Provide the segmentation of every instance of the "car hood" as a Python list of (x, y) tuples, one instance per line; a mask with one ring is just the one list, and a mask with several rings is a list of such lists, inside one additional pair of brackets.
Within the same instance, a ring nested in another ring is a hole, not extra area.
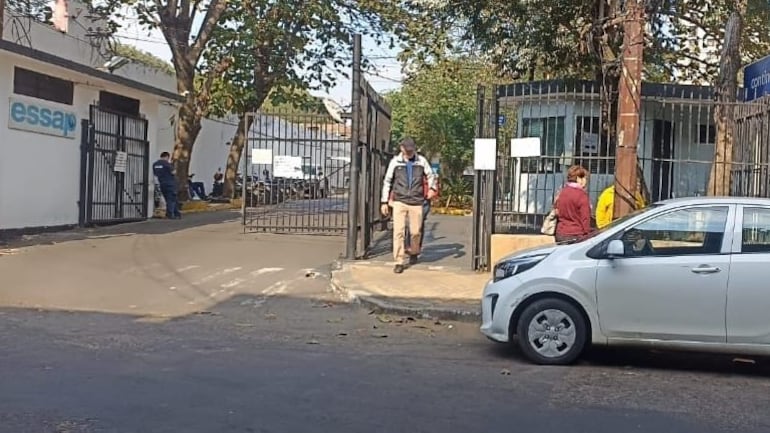
[(515, 258), (525, 258), (531, 256), (543, 255), (551, 253), (557, 249), (563, 247), (558, 245), (548, 245), (546, 246), (542, 246), (530, 248), (525, 249), (516, 251), (512, 253), (501, 258), (500, 261), (507, 260)]

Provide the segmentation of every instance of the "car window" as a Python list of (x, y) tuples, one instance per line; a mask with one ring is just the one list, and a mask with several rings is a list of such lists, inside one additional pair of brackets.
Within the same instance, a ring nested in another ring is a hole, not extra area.
[(681, 209), (658, 216), (637, 225), (624, 232), (622, 238), (628, 256), (658, 256), (716, 254), (720, 253), (729, 209), (726, 205), (716, 207), (700, 207)]
[(764, 208), (744, 208), (743, 215), (741, 253), (770, 253), (770, 209)]

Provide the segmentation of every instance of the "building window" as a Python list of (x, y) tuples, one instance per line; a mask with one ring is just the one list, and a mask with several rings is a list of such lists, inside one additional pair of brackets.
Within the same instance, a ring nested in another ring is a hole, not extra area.
[(14, 67), (14, 86), (13, 90), (15, 94), (41, 99), (68, 105), (73, 105), (74, 86), (73, 82), (17, 67)]
[(99, 108), (116, 113), (130, 115), (130, 116), (139, 117), (140, 111), (140, 101), (136, 99), (131, 98), (105, 91), (100, 91), (99, 98)]
[(714, 144), (716, 140), (716, 129), (714, 125), (710, 125), (701, 124), (699, 127), (699, 140), (698, 144)]
[(525, 173), (543, 173), (562, 172), (561, 161), (564, 153), (565, 141), (565, 117), (559, 117), (535, 118), (524, 118), (522, 124), (522, 137), (539, 137), (541, 140), (541, 158), (522, 158), (522, 164), (521, 171)]
[(610, 141), (607, 134), (602, 133), (601, 120), (599, 117), (588, 117), (576, 116), (575, 141), (575, 147), (574, 151), (575, 159), (575, 164), (581, 165), (587, 169), (593, 174), (614, 174), (615, 162), (615, 147), (609, 145)]

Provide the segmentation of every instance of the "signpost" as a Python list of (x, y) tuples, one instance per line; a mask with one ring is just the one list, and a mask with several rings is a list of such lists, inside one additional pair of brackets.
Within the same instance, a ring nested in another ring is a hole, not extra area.
[(770, 94), (770, 55), (744, 67), (744, 81), (745, 101), (750, 101), (761, 98)]

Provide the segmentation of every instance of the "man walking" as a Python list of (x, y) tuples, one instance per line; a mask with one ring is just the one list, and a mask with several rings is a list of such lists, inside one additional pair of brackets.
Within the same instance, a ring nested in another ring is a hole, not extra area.
[[(386, 217), (389, 213), (389, 203), (392, 191), (393, 223), (393, 254), (395, 262), (394, 272), (398, 274), (403, 272), (406, 260), (405, 241), (405, 231), (408, 223), (410, 235), (410, 256), (418, 256), (421, 248), (421, 230), (423, 215), (423, 204), (426, 198), (430, 201), (436, 193), (436, 177), (429, 162), (422, 156), (417, 154), (414, 139), (406, 138), (400, 142), (400, 153), (391, 160), (388, 166), (383, 183), (381, 202), (381, 213)], [(427, 198), (423, 182), (427, 178), (428, 187)]]
[(170, 154), (167, 152), (162, 152), (159, 160), (153, 164), (153, 171), (155, 176), (158, 180), (162, 194), (166, 203), (166, 217), (169, 219), (181, 219), (181, 215), (177, 195), (177, 186), (174, 169), (170, 161)]

